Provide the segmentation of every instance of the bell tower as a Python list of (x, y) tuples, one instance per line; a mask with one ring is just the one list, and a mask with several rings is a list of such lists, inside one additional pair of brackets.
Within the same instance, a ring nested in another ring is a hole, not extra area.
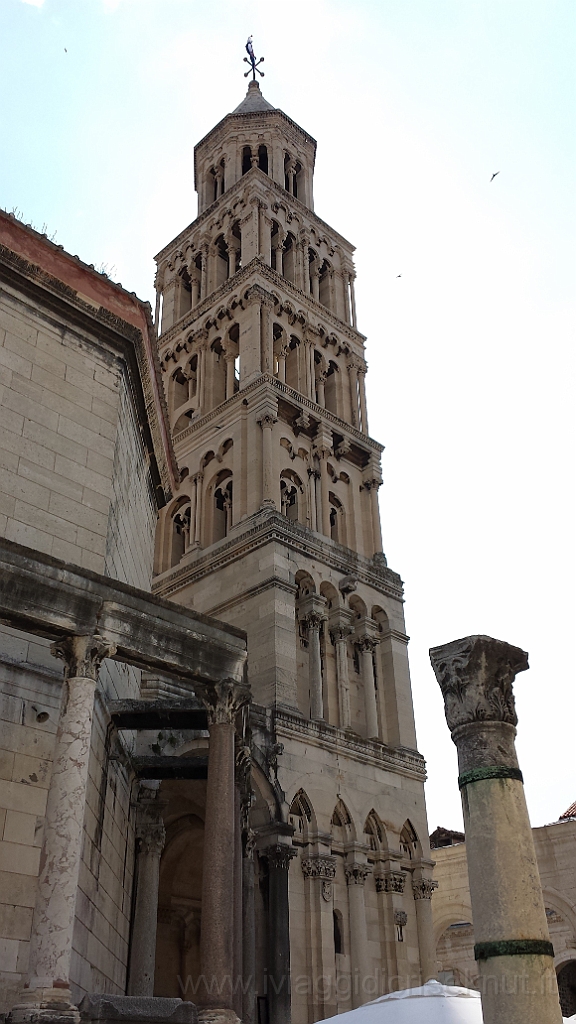
[(244, 977), (252, 972), (252, 1004), (244, 1009), (245, 1020), (305, 1023), (357, 1006), (381, 992), (425, 980), (436, 973), (430, 910), (432, 884), (423, 789), (424, 763), (416, 748), (400, 576), (388, 567), (382, 548), (378, 502), (382, 446), (369, 436), (365, 392), (364, 338), (355, 321), (353, 246), (314, 212), (313, 185), (316, 141), (262, 95), (257, 81), (251, 81), (245, 99), (194, 148), (198, 217), (158, 253), (156, 283), (160, 357), (180, 478), (179, 490), (160, 516), (154, 592), (247, 630), (251, 710), (252, 758), (250, 806), (244, 816), (244, 852), (252, 877), (252, 937), (244, 935)]

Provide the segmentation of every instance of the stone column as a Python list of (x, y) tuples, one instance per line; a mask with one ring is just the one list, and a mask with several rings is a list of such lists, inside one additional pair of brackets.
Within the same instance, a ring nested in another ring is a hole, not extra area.
[(314, 299), (318, 302), (319, 300), (319, 270), (318, 261), (313, 261), (310, 265), (310, 273), (312, 288), (312, 294)]
[(298, 853), (292, 846), (285, 843), (278, 842), (262, 851), (268, 861), (268, 894), (269, 898), (268, 919), (269, 958), (268, 965), (268, 991), (270, 1014), (270, 1021), (274, 1024), (290, 1024), (291, 1016), (289, 906), (288, 876), (290, 861)]
[(73, 931), (80, 865), (94, 697), (98, 671), (102, 660), (115, 654), (115, 646), (100, 635), (68, 637), (51, 645), (51, 653), (65, 662), (63, 689), (46, 814), (37, 890), (30, 944), (28, 975), (24, 988), (23, 1002), (12, 1010), (12, 1021), (80, 1021), (79, 1011), (71, 1002), (70, 975)]
[(235, 377), (235, 356), (234, 352), (226, 352), (224, 357), (226, 368), (226, 388), (225, 395), (226, 401), (234, 395)]
[(365, 387), (365, 375), (366, 371), (365, 367), (361, 367), (358, 374), (359, 386), (359, 392), (361, 416), (361, 428), (364, 433), (368, 435), (368, 426), (367, 409)]
[(272, 433), (273, 427), (277, 420), (276, 412), (271, 408), (263, 411), (257, 420), (262, 429), (262, 494), (261, 507), (277, 508), (277, 502), (275, 498), (277, 488), (279, 484), (276, 480), (273, 470), (274, 466), (274, 459)]
[(201, 246), (201, 281), (200, 292), (201, 302), (205, 299), (208, 293), (208, 261), (209, 245), (207, 242), (203, 242)]
[(364, 692), (366, 721), (366, 738), (378, 738), (379, 732), (373, 660), (373, 654), (378, 642), (378, 637), (364, 634), (359, 637), (357, 642), (361, 655), (362, 676)]
[[(322, 844), (322, 852), (302, 857), (301, 864), (304, 880), (308, 932), (306, 939), (308, 958), (307, 968), (313, 983), (309, 1008), (312, 1012), (312, 1019), (321, 1020), (334, 1015), (337, 1011), (334, 935), (334, 910), (333, 887), (336, 874), (336, 858), (329, 853), (330, 847)], [(313, 984), (321, 978), (321, 983)]]
[(332, 431), (324, 424), (320, 424), (315, 439), (315, 452), (319, 460), (320, 472), (321, 498), (321, 514), (322, 532), (329, 538), (331, 534), (330, 515), (329, 488), (327, 461), (329, 456), (333, 454), (333, 440)]
[(256, 1009), (255, 996), (256, 966), (255, 920), (254, 885), (255, 881), (254, 860), (254, 834), (250, 826), (250, 809), (252, 804), (253, 792), (251, 781), (252, 760), (250, 747), (246, 742), (238, 748), (236, 758), (236, 777), (237, 789), (240, 799), (240, 812), (237, 818), (239, 830), (241, 861), (240, 898), (241, 919), (239, 927), (240, 933), (240, 962), (238, 968), (239, 975), (242, 979), (242, 988), (240, 994), (242, 1024), (255, 1024)]
[(342, 276), (343, 286), (345, 322), (349, 324), (351, 323), (350, 306), (349, 283), (349, 271), (344, 271)]
[(234, 874), (235, 825), (234, 821), (235, 803), (235, 719), (239, 711), (250, 699), (249, 687), (244, 683), (229, 678), (215, 684), (195, 683), (195, 690), (207, 708), (210, 738), (204, 833), (204, 860), (202, 892), (201, 947), (200, 951), (203, 985), (200, 991), (200, 1003), (211, 1011), (209, 1019), (213, 1022), (235, 1021), (233, 984), (234, 964), (233, 946), (234, 928), (234, 903), (231, 890)]
[(325, 408), (325, 391), (326, 373), (320, 372), (316, 379), (316, 388), (318, 396), (318, 403), (320, 407)]
[(273, 309), (274, 301), (271, 296), (266, 295), (262, 297), (261, 308), (261, 356), (260, 363), (262, 373), (273, 374), (273, 319), (271, 314)]
[(421, 979), (423, 984), (432, 979), (437, 979), (437, 966), (432, 917), (431, 900), (433, 892), (438, 886), (438, 882), (428, 878), (420, 878), (412, 883), (413, 896), (415, 901), (417, 928), (421, 970)]
[(352, 424), (357, 427), (359, 426), (358, 409), (358, 390), (357, 385), (358, 367), (356, 362), (352, 361), (347, 366), (349, 377), (350, 390), (351, 418)]
[(283, 265), (283, 259), (285, 235), (275, 246), (275, 259), (276, 271), (278, 274), (283, 276), (284, 272)]
[(157, 925), (160, 860), (165, 841), (165, 831), (161, 813), (166, 803), (151, 795), (153, 791), (141, 784), (141, 795), (138, 802), (138, 814), (136, 830), (137, 850), (135, 881), (136, 890), (130, 958), (128, 994), (133, 996), (150, 997), (154, 995), (154, 981)]
[(349, 638), (353, 630), (351, 624), (352, 614), (342, 609), (338, 609), (335, 613), (331, 613), (330, 620), (330, 635), (335, 648), (336, 660), (336, 677), (339, 707), (339, 724), (341, 729), (351, 729), (351, 721), (350, 692), (348, 658), (348, 646)]
[(197, 268), (191, 272), (191, 302), (192, 308), (198, 305), (200, 298), (200, 273)]
[(348, 885), (349, 911), (350, 920), (352, 1001), (353, 1008), (360, 1006), (371, 998), (371, 993), (367, 992), (365, 983), (369, 972), (368, 942), (364, 888), (366, 879), (372, 870), (371, 866), (364, 862), (352, 861), (345, 866), (345, 872)]
[(356, 310), (355, 295), (355, 290), (354, 286), (355, 274), (353, 271), (350, 275), (350, 298), (352, 321), (352, 325), (355, 329), (357, 326)]
[(562, 1021), (553, 958), (532, 835), (514, 743), (517, 722), (512, 685), (516, 674), (528, 668), (528, 655), (520, 649), (485, 636), (471, 636), (430, 650), (431, 662), (444, 697), (447, 722), (458, 751), (459, 785), (462, 793), (469, 878), (475, 940), (475, 956), (478, 960), (484, 1024), (558, 1024)]
[(278, 355), (278, 379), (282, 382), (286, 383), (286, 359), (289, 352), (288, 346), (284, 346), (280, 348)]
[(324, 720), (322, 676), (320, 642), (320, 630), (323, 619), (321, 615), (311, 612), (306, 616), (305, 621), (308, 637), (309, 673), (310, 705), (310, 715), (313, 720)]

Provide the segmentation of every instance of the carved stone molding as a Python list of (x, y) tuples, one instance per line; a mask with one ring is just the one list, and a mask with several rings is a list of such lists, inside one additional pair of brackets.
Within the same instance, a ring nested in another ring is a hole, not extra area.
[(352, 863), (345, 865), (344, 869), (348, 885), (364, 885), (367, 878), (372, 871), (373, 870), (371, 865), (364, 863)]
[(50, 650), (53, 656), (65, 661), (64, 678), (86, 678), (95, 681), (101, 664), (104, 659), (115, 656), (116, 646), (105, 638), (98, 635), (85, 635), (83, 636), (69, 636), (50, 645)]
[(209, 726), (223, 724), (233, 724), (237, 714), (251, 699), (250, 687), (245, 683), (229, 678), (215, 683), (195, 683), (195, 691), (202, 701), (207, 710)]
[(528, 655), (521, 649), (486, 636), (475, 635), (430, 650), (430, 659), (444, 698), (446, 719), (449, 727), (452, 732), (460, 726), (473, 722), (502, 722), (515, 726), (517, 722), (512, 686), (516, 674), (528, 668)]
[(425, 899), (430, 900), (434, 891), (438, 888), (438, 882), (431, 879), (420, 879), (422, 880), (412, 882), (412, 888), (414, 899), (417, 900)]
[(375, 877), (376, 889), (377, 893), (398, 893), (402, 894), (405, 890), (406, 876), (404, 872), (389, 871)]

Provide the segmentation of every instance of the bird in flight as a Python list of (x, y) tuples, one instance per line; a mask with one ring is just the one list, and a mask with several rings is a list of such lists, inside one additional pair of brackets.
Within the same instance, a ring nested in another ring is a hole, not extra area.
[(397, 278), (401, 278), (401, 276), (403, 275), (399, 274), (398, 273)]
[(491, 177), (490, 182), (492, 182), (496, 176), (501, 172), (498, 171), (496, 172), (494, 172)]
[(66, 48), (64, 48), (64, 52), (67, 53), (68, 52)]

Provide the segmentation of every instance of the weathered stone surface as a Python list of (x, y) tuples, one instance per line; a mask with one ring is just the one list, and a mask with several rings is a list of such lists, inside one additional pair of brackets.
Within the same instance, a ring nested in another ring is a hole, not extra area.
[(82, 1021), (95, 1021), (101, 1024), (114, 1021), (126, 1024), (198, 1024), (198, 1011), (194, 1003), (175, 998), (124, 996), (108, 994), (86, 995), (79, 1006)]

